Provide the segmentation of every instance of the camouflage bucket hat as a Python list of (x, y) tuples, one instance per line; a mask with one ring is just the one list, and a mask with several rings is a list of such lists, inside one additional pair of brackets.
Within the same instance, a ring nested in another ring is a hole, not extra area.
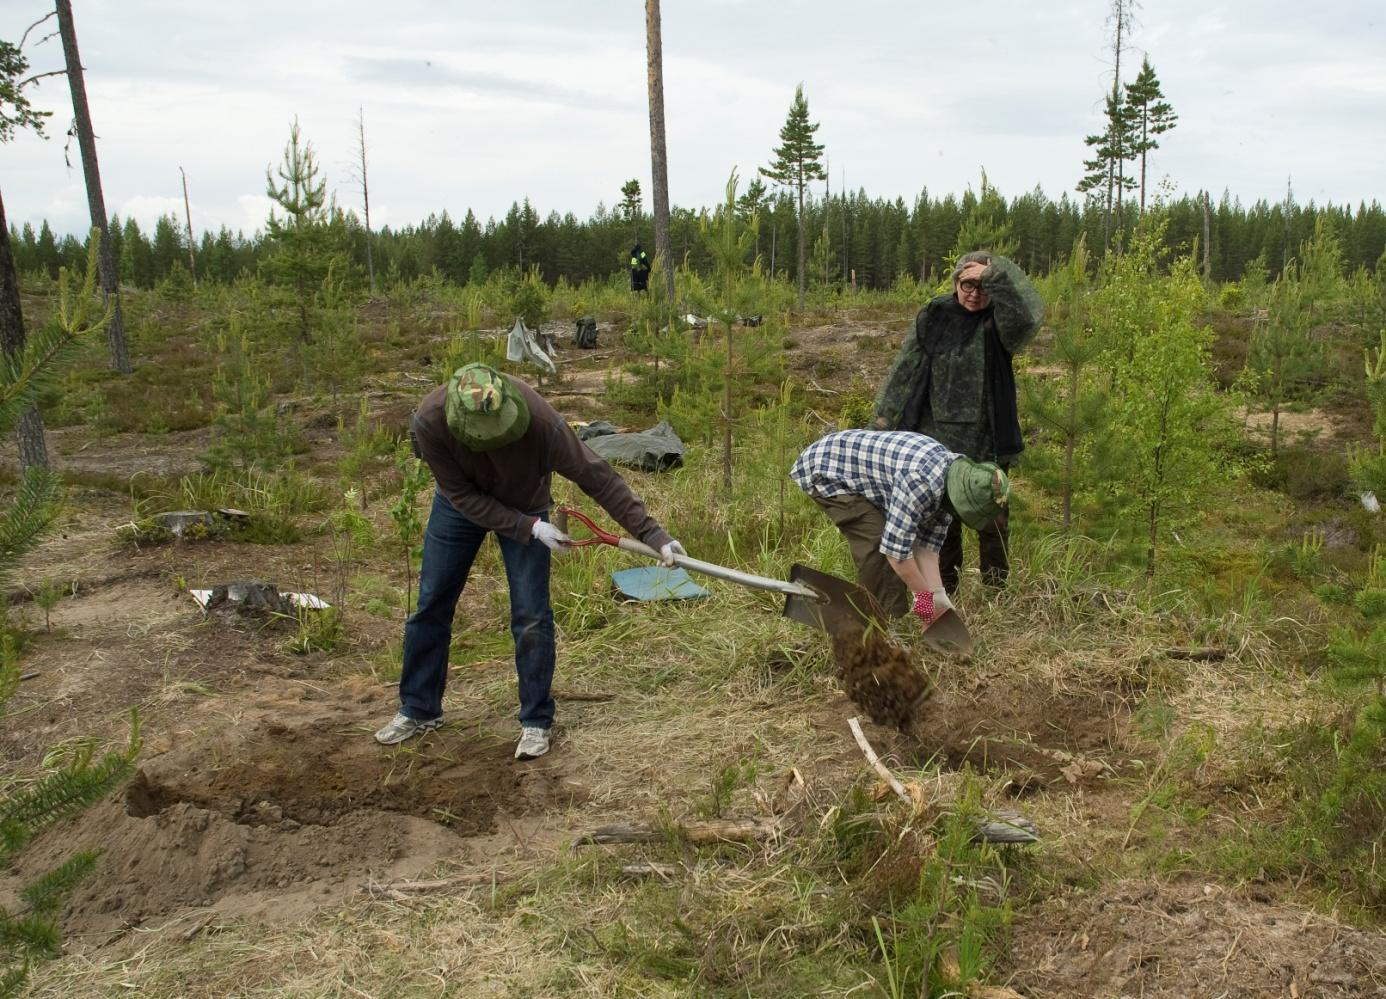
[(949, 467), (946, 479), (946, 488), (949, 500), (963, 522), (975, 530), (984, 528), (999, 516), (1007, 502), (1009, 494), (1008, 478), (998, 465), (988, 462), (978, 462), (965, 457), (957, 457)]
[(525, 398), (503, 374), (485, 365), (473, 363), (457, 369), (449, 380), (445, 403), (446, 420), (451, 433), (464, 447), (474, 451), (488, 451), (517, 441), (529, 428), (530, 416)]

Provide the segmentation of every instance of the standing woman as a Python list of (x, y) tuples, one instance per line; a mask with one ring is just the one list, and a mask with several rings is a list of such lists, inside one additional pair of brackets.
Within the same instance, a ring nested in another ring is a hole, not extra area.
[[(1018, 418), (1012, 357), (1032, 340), (1042, 322), (1044, 306), (1035, 287), (1011, 260), (987, 251), (975, 251), (961, 256), (952, 274), (953, 292), (932, 298), (917, 315), (912, 333), (906, 337), (876, 402), (874, 429), (922, 432), (953, 451), (978, 461), (990, 461), (1007, 470), (1024, 448)], [(981, 577), (986, 586), (1003, 587), (1008, 574), (1008, 516), (1004, 511), (993, 523), (977, 532)], [(957, 590), (962, 564), (961, 521), (954, 519), (939, 556), (944, 589), (950, 594)]]

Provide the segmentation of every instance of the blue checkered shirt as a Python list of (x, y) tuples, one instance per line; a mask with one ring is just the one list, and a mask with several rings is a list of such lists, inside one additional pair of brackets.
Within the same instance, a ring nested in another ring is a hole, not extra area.
[(953, 518), (943, 507), (947, 469), (958, 455), (924, 434), (899, 431), (882, 432), (853, 429), (832, 433), (815, 442), (799, 456), (789, 475), (807, 494), (826, 498), (849, 494), (862, 496), (885, 513), (885, 526), (879, 549), (881, 553), (901, 561), (911, 558), (916, 544), (939, 552)]

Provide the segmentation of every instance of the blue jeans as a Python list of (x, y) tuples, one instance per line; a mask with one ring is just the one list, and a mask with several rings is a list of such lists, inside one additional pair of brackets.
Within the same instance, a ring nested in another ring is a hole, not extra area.
[[(489, 532), (460, 514), (442, 494), (436, 492), (424, 540), (417, 609), (406, 622), (400, 690), (401, 710), (408, 717), (423, 720), (441, 717), (454, 613), (476, 555)], [(509, 585), (512, 633), (515, 641), (521, 725), (548, 729), (555, 717), (551, 686), (555, 663), (555, 631), (549, 593), (551, 551), (536, 539), (525, 544), (497, 534)]]

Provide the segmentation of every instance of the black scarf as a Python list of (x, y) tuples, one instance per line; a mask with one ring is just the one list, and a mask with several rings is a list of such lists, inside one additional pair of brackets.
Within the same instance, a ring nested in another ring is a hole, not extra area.
[(984, 327), (985, 380), (991, 408), (994, 455), (1012, 457), (1020, 454), (1025, 447), (1018, 418), (1016, 385), (1012, 365), (1012, 357), (1001, 342), (994, 322), (988, 321)]

